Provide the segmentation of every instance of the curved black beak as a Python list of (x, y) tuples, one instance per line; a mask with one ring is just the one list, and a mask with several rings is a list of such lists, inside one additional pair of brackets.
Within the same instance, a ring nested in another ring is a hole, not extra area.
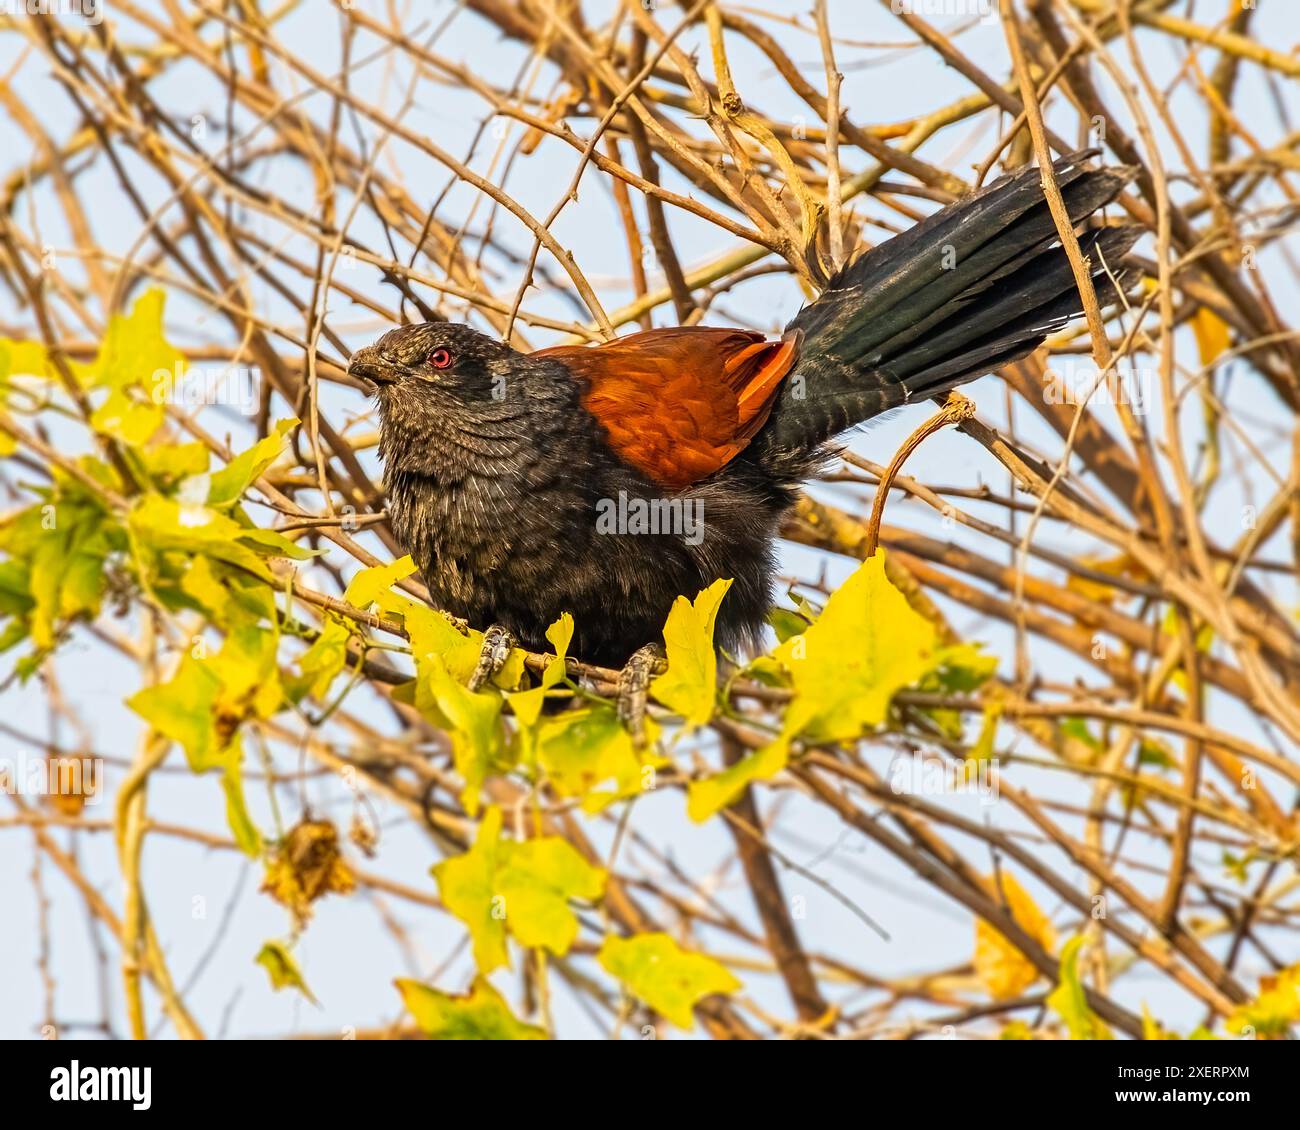
[(353, 353), (347, 370), (350, 376), (358, 377), (378, 386), (396, 383), (398, 375), (395, 369), (383, 356), (375, 346), (366, 346)]

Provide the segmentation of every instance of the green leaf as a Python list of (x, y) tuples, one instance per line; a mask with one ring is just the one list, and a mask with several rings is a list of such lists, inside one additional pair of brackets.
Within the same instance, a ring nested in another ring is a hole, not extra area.
[(1062, 719), (1059, 728), (1062, 734), (1068, 739), (1080, 742), (1095, 753), (1103, 752), (1105, 745), (1092, 733), (1086, 720), (1076, 716), (1068, 716)]
[(0, 635), (0, 654), (2, 654), (28, 638), (29, 634), (27, 626), (23, 621), (15, 619), (8, 624)]
[(126, 704), (163, 735), (183, 745), (193, 772), (226, 768), (239, 724), (249, 717), (268, 718), (284, 704), (284, 691), (278, 674), (276, 634), (248, 624), (229, 629), (221, 653), (202, 659), (186, 653), (170, 681), (141, 689)]
[(128, 525), (138, 548), (155, 552), (175, 550), (190, 554), (204, 554), (248, 570), (268, 581), (270, 576), (261, 559), (272, 555), (304, 560), (316, 555), (314, 551), (300, 547), (277, 532), (245, 525), (223, 512), (205, 505), (187, 502), (151, 493), (141, 497), (128, 513)]
[(347, 627), (337, 619), (327, 617), (317, 638), (298, 660), (299, 669), (307, 679), (303, 689), (319, 702), (325, 703), (333, 682), (348, 660), (347, 645), (352, 634)]
[(32, 602), (29, 628), (34, 642), (41, 649), (51, 648), (55, 643), (58, 623), (84, 614), (92, 617), (98, 613), (105, 580), (104, 566), (109, 550), (103, 513), (70, 503), (57, 510), (57, 525), (48, 528), (42, 523), (29, 539), (21, 534), (8, 546), (13, 551), (30, 553), (29, 592)]
[(30, 583), (30, 565), (25, 561), (12, 558), (0, 562), (0, 616), (21, 615), (28, 613), (34, 606), (34, 600), (31, 594)]
[(558, 956), (567, 953), (577, 935), (580, 925), (568, 902), (573, 899), (597, 900), (605, 890), (605, 871), (588, 864), (573, 847), (560, 837), (541, 837), (520, 842), (501, 838), (502, 814), (494, 805), (486, 810), (472, 849), (463, 854), (443, 861), (432, 869), (447, 910), (466, 924), (471, 935), (475, 960), (484, 974), (509, 962), (505, 942), (507, 930), (525, 946), (545, 949)]
[(970, 693), (983, 685), (996, 671), (998, 664), (997, 656), (983, 653), (981, 643), (961, 643), (940, 648), (935, 654), (933, 670), (923, 682), (924, 686), (934, 685), (940, 691), (952, 694)]
[(215, 668), (210, 664), (187, 655), (170, 681), (142, 688), (127, 700), (127, 705), (160, 733), (181, 745), (186, 753), (191, 769), (197, 772), (222, 765), (221, 754), (227, 744), (214, 735), (214, 712), (223, 687)]
[(600, 965), (619, 980), (631, 994), (681, 1028), (689, 1030), (694, 1026), (693, 1009), (697, 1002), (712, 994), (734, 992), (742, 987), (741, 982), (723, 965), (711, 958), (683, 950), (669, 935), (662, 933), (644, 933), (624, 939), (612, 935), (607, 937), (598, 955)]
[(273, 990), (278, 991), (284, 988), (293, 988), (314, 1004), (320, 1004), (308, 988), (297, 965), (287, 947), (279, 941), (267, 941), (262, 947), (255, 959), (255, 963), (263, 966), (268, 972)]
[(548, 1038), (546, 1030), (516, 1019), (503, 998), (483, 976), (475, 978), (471, 991), (465, 995), (450, 995), (411, 979), (398, 979), (395, 983), (402, 995), (406, 1007), (426, 1036), (437, 1040), (543, 1040)]
[(1151, 738), (1144, 738), (1139, 743), (1139, 751), (1138, 764), (1156, 766), (1162, 769), (1175, 769), (1179, 767), (1178, 759), (1167, 743), (1159, 739)]
[(222, 778), (222, 787), (225, 794), (227, 823), (238, 847), (250, 858), (258, 859), (262, 850), (262, 838), (247, 809), (242, 776), (242, 744), (237, 740), (232, 745)]
[(792, 638), (803, 633), (809, 627), (809, 622), (793, 610), (776, 607), (769, 612), (768, 621), (776, 634), (779, 643), (783, 643)]
[(1087, 940), (1082, 936), (1077, 936), (1067, 941), (1063, 948), (1060, 963), (1060, 975), (1058, 985), (1047, 997), (1047, 1004), (1057, 1012), (1065, 1022), (1071, 1039), (1078, 1040), (1109, 1040), (1113, 1038), (1108, 1028), (1092, 1011), (1088, 1004), (1078, 967), (1079, 954)]
[(717, 694), (717, 661), (713, 643), (713, 635), (719, 606), (733, 582), (727, 579), (717, 581), (701, 592), (693, 602), (681, 595), (675, 600), (666, 622), (663, 633), (667, 654), (668, 668), (665, 674), (654, 680), (652, 690), (658, 700), (683, 718), (687, 731), (707, 723), (712, 715)]
[(862, 564), (829, 599), (819, 618), (805, 632), (781, 644), (773, 654), (789, 674), (796, 694), (785, 717), (784, 732), (789, 737), (804, 735), (814, 741), (853, 740), (885, 720), (894, 693), (916, 683), (946, 657), (935, 648), (935, 626), (910, 607), (901, 592), (886, 577), (882, 552)]
[(471, 817), (478, 812), (480, 790), (494, 760), (504, 749), (504, 736), (500, 717), (503, 705), (503, 698), (494, 691), (472, 692), (452, 677), (441, 658), (436, 656), (420, 665), (416, 690), (416, 706), (451, 735), (455, 767), (465, 782), (460, 800)]
[(236, 456), (221, 470), (212, 475), (206, 499), (208, 506), (222, 507), (238, 501), (246, 490), (284, 451), (286, 444), (285, 437), (298, 423), (297, 418), (277, 421), (271, 431), (250, 448)]
[(242, 525), (237, 537), (241, 545), (252, 549), (263, 556), (276, 557), (284, 557), (299, 560), (307, 559), (321, 554), (325, 551), (315, 551), (302, 547), (277, 531), (250, 525)]

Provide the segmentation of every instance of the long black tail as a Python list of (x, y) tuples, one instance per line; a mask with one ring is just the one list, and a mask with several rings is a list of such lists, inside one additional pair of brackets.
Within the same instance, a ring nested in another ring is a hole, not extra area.
[[(811, 453), (832, 436), (907, 401), (936, 396), (1027, 354), (1083, 310), (1076, 285), (1043, 194), (1038, 167), (1025, 167), (942, 209), (907, 231), (866, 252), (840, 271), (819, 298), (796, 315), (787, 329), (805, 335), (798, 370), (786, 383), (769, 421), (755, 441), (760, 459), (778, 461)], [(1053, 166), (1071, 219), (1077, 225), (1115, 197), (1132, 174), (1128, 169), (1087, 170), (1083, 163), (1095, 153), (1087, 150), (1058, 159)], [(1112, 227), (1089, 230), (1080, 238), (1102, 304), (1115, 300), (1120, 262), (1137, 237), (1138, 229)]]

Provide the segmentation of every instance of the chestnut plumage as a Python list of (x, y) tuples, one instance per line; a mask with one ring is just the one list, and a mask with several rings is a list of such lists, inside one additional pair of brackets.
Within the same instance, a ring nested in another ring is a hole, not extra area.
[[(558, 347), (525, 355), (461, 324), (427, 323), (397, 328), (353, 356), (350, 371), (373, 382), (378, 391), (385, 482), (393, 531), (421, 569), (435, 604), (479, 627), (503, 624), (524, 647), (546, 651), (545, 629), (564, 611), (573, 613), (578, 628), (571, 652), (590, 662), (619, 667), (635, 649), (657, 640), (675, 596), (694, 594), (722, 576), (735, 581), (718, 614), (717, 644), (737, 652), (759, 642), (772, 599), (774, 538), (800, 484), (825, 460), (834, 436), (907, 401), (936, 396), (1028, 353), (1082, 309), (1075, 283), (1042, 194), (1039, 169), (1025, 168), (955, 203), (853, 261), (770, 343), (750, 331), (692, 327), (647, 331), (593, 347)], [(1121, 190), (1129, 171), (1087, 169), (1088, 152), (1059, 159), (1054, 169), (1072, 219), (1080, 225)], [(1110, 301), (1133, 231), (1113, 227), (1088, 230), (1081, 238), (1103, 301)]]

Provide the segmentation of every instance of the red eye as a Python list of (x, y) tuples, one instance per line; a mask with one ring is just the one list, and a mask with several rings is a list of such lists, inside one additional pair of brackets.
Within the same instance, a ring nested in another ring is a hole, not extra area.
[(453, 357), (450, 351), (445, 348), (438, 348), (430, 353), (427, 360), (434, 367), (438, 369), (447, 369), (452, 363)]

